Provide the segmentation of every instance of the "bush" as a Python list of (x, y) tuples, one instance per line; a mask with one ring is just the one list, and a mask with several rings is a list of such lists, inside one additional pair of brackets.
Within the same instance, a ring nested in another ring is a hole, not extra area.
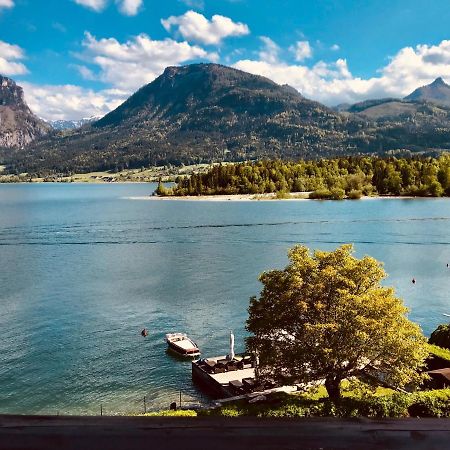
[(331, 197), (331, 192), (327, 189), (317, 189), (309, 194), (309, 198), (312, 199), (330, 199)]
[(450, 389), (441, 389), (443, 390), (424, 391), (413, 394), (413, 401), (409, 407), (408, 412), (411, 417), (450, 417)]
[(275, 194), (276, 199), (286, 199), (290, 198), (290, 194), (285, 190), (277, 190)]
[(434, 356), (446, 361), (449, 361), (449, 366), (450, 364), (450, 350), (448, 349), (442, 348), (436, 345), (428, 344), (428, 349), (430, 353), (430, 355)]
[(419, 417), (450, 417), (450, 388), (441, 390), (422, 391), (411, 394), (398, 392), (388, 395), (370, 395), (363, 397), (344, 397), (334, 403), (328, 398), (313, 400), (296, 395), (288, 395), (278, 397), (275, 402), (271, 399), (270, 403), (251, 404), (241, 401), (219, 408), (211, 410), (199, 411), (199, 415), (234, 417), (244, 416), (261, 417), (291, 417), (337, 417), (342, 418), (357, 417), (380, 418)]
[(338, 188), (332, 188), (330, 192), (330, 199), (335, 200), (343, 200), (345, 196), (345, 192), (344, 189)]
[(140, 415), (142, 416), (149, 417), (195, 417), (197, 416), (197, 412), (193, 410), (164, 410), (162, 411), (155, 412), (151, 412), (144, 414)]
[(351, 190), (348, 194), (348, 198), (351, 199), (360, 199), (362, 196), (363, 195), (361, 191), (359, 190)]

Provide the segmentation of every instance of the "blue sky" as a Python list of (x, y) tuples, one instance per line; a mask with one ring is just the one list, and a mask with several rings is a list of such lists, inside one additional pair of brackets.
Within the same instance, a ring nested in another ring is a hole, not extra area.
[(27, 100), (34, 111), (46, 119), (74, 119), (107, 113), (142, 85), (151, 81), (167, 66), (203, 61), (217, 62), (269, 77), (280, 83), (289, 83), (306, 96), (330, 105), (386, 96), (401, 96), (439, 76), (450, 81), (450, 6), (448, 0), (419, 1), (389, 0), (168, 0), (164, 2), (153, 0), (0, 0), (0, 73), (12, 77), (24, 87)]

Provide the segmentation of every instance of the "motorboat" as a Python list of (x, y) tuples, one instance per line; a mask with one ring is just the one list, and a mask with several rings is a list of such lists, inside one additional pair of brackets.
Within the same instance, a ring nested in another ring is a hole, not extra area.
[(201, 355), (200, 351), (196, 343), (191, 339), (184, 333), (169, 333), (165, 335), (165, 339), (168, 345), (169, 349), (173, 351), (182, 356), (195, 358)]

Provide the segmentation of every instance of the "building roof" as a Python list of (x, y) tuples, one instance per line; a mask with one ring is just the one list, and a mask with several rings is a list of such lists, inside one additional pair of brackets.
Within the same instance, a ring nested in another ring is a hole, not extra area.
[(427, 374), (432, 375), (438, 375), (443, 377), (450, 381), (450, 367), (448, 368), (438, 369), (436, 370), (428, 371)]

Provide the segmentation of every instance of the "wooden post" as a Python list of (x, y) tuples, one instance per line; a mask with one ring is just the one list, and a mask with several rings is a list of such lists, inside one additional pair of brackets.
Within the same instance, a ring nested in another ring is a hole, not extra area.
[(179, 407), (181, 410), (182, 396), (182, 392), (180, 388), (179, 397)]
[(146, 414), (146, 396), (144, 396), (144, 414)]
[(103, 414), (102, 403), (101, 406), (101, 417)]

